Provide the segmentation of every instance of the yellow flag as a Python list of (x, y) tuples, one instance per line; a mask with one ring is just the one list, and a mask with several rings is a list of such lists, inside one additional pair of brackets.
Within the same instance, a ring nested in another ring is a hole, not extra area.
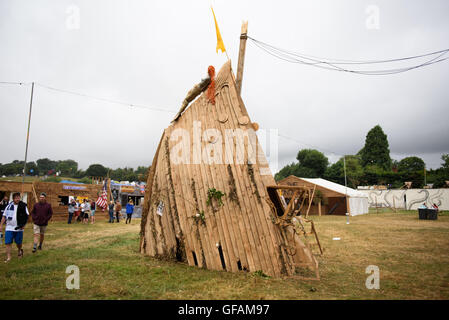
[(216, 53), (218, 53), (218, 50), (221, 50), (221, 52), (226, 52), (226, 51), (223, 40), (220, 33), (219, 29), (214, 12), (212, 7), (211, 7), (214, 18), (216, 31), (217, 38), (217, 42)]

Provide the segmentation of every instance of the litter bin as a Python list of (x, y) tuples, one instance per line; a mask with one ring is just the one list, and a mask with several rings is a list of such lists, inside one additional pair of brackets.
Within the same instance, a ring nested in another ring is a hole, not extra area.
[(419, 219), (433, 220), (437, 220), (438, 214), (437, 210), (433, 209), (418, 209), (419, 217)]
[(419, 219), (427, 219), (427, 214), (426, 210), (428, 209), (418, 209), (419, 217)]
[(437, 220), (438, 214), (437, 215), (437, 210), (431, 209), (427, 209), (427, 219), (430, 220)]

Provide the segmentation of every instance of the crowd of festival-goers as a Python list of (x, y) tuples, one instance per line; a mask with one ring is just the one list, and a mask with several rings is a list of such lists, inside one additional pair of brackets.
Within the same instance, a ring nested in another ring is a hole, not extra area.
[[(22, 247), (23, 237), (23, 233), (30, 214), (26, 203), (22, 201), (20, 192), (12, 195), (13, 201), (10, 201), (6, 195), (0, 203), (1, 218), (0, 227), (0, 238), (5, 238), (6, 254), (5, 264), (11, 260), (11, 253), (12, 243), (15, 242), (18, 250), (18, 257), (22, 259), (24, 252)], [(45, 193), (41, 193), (38, 202), (34, 204), (31, 214), (33, 223), (33, 229), (34, 239), (32, 252), (34, 253), (38, 250), (42, 250), (44, 238), (48, 223), (51, 219), (53, 215), (51, 204), (47, 202)], [(90, 219), (91, 224), (95, 224), (95, 213), (97, 209), (96, 201), (85, 199), (80, 203), (73, 198), (68, 207), (68, 224), (72, 223), (74, 217), (78, 223), (88, 224)], [(119, 201), (110, 201), (108, 207), (109, 219), (109, 223), (120, 222), (121, 213), (122, 207)], [(126, 206), (126, 224), (131, 223), (131, 219), (134, 209), (134, 205), (131, 199)], [(3, 225), (5, 225), (5, 231), (3, 235)]]

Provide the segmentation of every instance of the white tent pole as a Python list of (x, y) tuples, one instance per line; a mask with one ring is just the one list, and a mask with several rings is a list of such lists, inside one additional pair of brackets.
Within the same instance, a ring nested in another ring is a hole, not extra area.
[(347, 212), (346, 211), (347, 220), (346, 224), (349, 224), (349, 212), (348, 203), (347, 187), (347, 183), (346, 168), (345, 159), (345, 155), (343, 155), (344, 168), (345, 184), (345, 193), (346, 199), (345, 197), (346, 202)]

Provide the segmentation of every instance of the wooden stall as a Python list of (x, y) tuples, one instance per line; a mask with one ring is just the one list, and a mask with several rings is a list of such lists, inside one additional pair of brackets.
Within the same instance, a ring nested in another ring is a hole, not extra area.
[[(30, 211), (38, 199), (40, 193), (44, 192), (47, 196), (47, 200), (51, 205), (54, 213), (53, 220), (59, 220), (66, 219), (68, 215), (68, 205), (69, 197), (76, 197), (87, 198), (96, 202), (101, 191), (102, 185), (92, 184), (76, 184), (64, 183), (42, 182), (25, 182), (22, 187), (22, 182), (0, 181), (0, 194), (2, 192), (8, 196), (14, 192), (23, 192), (22, 198), (28, 205)], [(104, 218), (109, 218), (107, 211), (102, 211), (101, 208), (96, 211), (96, 217), (101, 219)]]

